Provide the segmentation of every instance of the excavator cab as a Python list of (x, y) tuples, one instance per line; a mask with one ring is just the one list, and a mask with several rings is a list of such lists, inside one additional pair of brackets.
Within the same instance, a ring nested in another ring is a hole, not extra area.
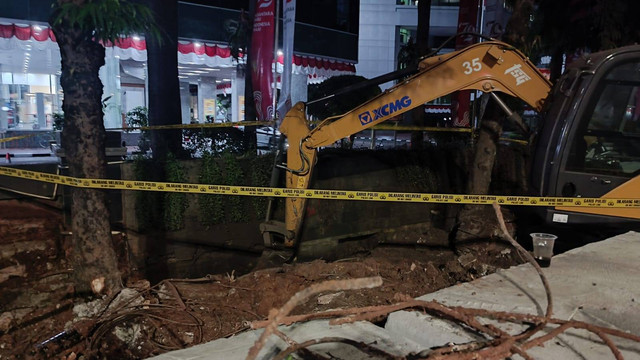
[[(538, 139), (532, 170), (532, 185), (536, 196), (635, 198), (640, 194), (640, 46), (630, 46), (591, 55), (574, 63), (560, 80), (549, 99), (551, 103)], [(550, 224), (601, 224), (639, 226), (640, 209), (634, 208), (621, 209), (575, 208), (547, 208), (541, 216)]]

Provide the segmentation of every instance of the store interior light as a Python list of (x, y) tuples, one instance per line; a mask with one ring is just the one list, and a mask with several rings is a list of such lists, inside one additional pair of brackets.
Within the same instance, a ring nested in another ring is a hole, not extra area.
[(38, 25), (33, 25), (33, 29), (36, 31), (41, 31), (42, 29), (43, 28)]
[(197, 47), (203, 46), (202, 45), (202, 44), (198, 42), (194, 42), (194, 46)]
[(131, 38), (135, 41), (140, 41), (141, 39), (139, 36), (135, 35)]

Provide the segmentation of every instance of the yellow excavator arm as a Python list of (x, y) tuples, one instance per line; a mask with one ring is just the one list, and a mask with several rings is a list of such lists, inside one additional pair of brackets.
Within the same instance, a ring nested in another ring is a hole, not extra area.
[[(535, 109), (540, 110), (551, 89), (551, 84), (521, 52), (509, 45), (498, 41), (489, 41), (469, 46), (461, 50), (424, 59), (419, 64), (417, 73), (360, 106), (341, 116), (325, 120), (311, 130), (305, 115), (305, 103), (297, 103), (286, 115), (280, 127), (280, 132), (288, 138), (286, 188), (308, 189), (318, 148), (330, 145), (339, 140), (366, 129), (432, 100), (460, 90), (477, 90), (485, 92), (501, 92), (521, 99)], [(307, 199), (301, 198), (286, 199), (284, 228), (278, 229), (274, 222), (262, 227), (263, 232), (275, 231), (284, 234), (284, 246), (293, 247), (299, 235)]]

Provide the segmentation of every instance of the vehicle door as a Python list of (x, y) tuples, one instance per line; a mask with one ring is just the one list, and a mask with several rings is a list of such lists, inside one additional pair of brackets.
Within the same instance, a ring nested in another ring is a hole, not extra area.
[(575, 197), (600, 197), (639, 174), (640, 170), (640, 52), (624, 54), (618, 59), (613, 57), (605, 61), (595, 74), (582, 102), (583, 109), (576, 112), (577, 116), (570, 125), (558, 172), (555, 191), (556, 195)]

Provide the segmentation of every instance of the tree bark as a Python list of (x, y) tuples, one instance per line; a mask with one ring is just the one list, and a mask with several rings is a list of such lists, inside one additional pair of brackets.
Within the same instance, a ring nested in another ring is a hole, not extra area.
[[(416, 42), (416, 47), (418, 59), (429, 52), (429, 36), (430, 20), (431, 0), (423, 1), (418, 2), (418, 18)], [(412, 110), (411, 114), (413, 125), (422, 127), (425, 126), (425, 118), (424, 107), (421, 103), (421, 105)], [(422, 131), (414, 131), (411, 135), (411, 148), (415, 150), (421, 150), (423, 147), (423, 138), (424, 136)]]
[[(499, 119), (503, 115), (498, 107), (490, 100), (481, 119), (481, 124), (474, 153), (474, 157), (470, 168), (467, 188), (468, 194), (479, 195), (484, 195), (489, 193), (498, 145), (499, 138), (502, 132), (502, 124)], [(456, 236), (457, 242), (477, 238), (484, 238), (491, 237), (496, 234), (499, 228), (494, 216), (490, 216), (491, 208), (487, 206), (465, 205), (458, 215), (459, 226)], [(530, 29), (530, 16), (533, 10), (533, 0), (517, 0), (514, 5), (514, 11), (506, 27), (503, 39), (512, 45), (520, 48), (531, 47), (527, 42)]]
[[(467, 193), (475, 195), (485, 195), (489, 193), (493, 169), (498, 148), (498, 142), (502, 132), (502, 124), (500, 120), (500, 110), (490, 99), (481, 122), (470, 170), (467, 187)], [(491, 207), (484, 205), (465, 205), (458, 215), (458, 227), (455, 240), (461, 242), (479, 238), (489, 238), (495, 236), (499, 228), (496, 218), (491, 215)]]
[[(245, 63), (242, 67), (242, 71), (244, 75), (245, 88), (244, 89), (244, 97), (245, 121), (256, 121), (256, 115), (255, 102), (253, 97), (252, 72), (250, 65), (252, 60), (252, 55), (249, 49), (252, 42), (253, 28), (253, 21), (255, 14), (256, 1), (250, 1), (247, 17), (248, 17), (248, 28), (246, 32), (244, 51), (245, 55)], [(244, 127), (244, 143), (247, 144), (248, 149), (257, 149), (257, 142), (256, 127)], [(241, 22), (246, 20), (241, 18)]]
[[(149, 125), (163, 125), (182, 124), (181, 104), (178, 74), (177, 46), (178, 30), (178, 0), (165, 1), (147, 0), (140, 1), (150, 8), (160, 29), (162, 29), (162, 39), (160, 43), (154, 34), (146, 34), (148, 79), (149, 87)], [(181, 157), (182, 151), (182, 130), (153, 130), (151, 136), (151, 145), (154, 158), (160, 161), (165, 161), (169, 151), (177, 157)]]
[(476, 195), (488, 195), (491, 182), (493, 168), (497, 151), (497, 145), (502, 129), (502, 125), (494, 119), (484, 119), (479, 130), (475, 152), (471, 170), (469, 176), (468, 193)]
[[(103, 46), (93, 41), (91, 34), (63, 23), (53, 28), (61, 54), (62, 73), (60, 80), (64, 93), (63, 108), (65, 121), (62, 133), (62, 144), (69, 167), (69, 172), (72, 177), (102, 179), (106, 178), (105, 132), (101, 102), (103, 93), (103, 87), (98, 75), (99, 68), (104, 64), (105, 50)], [(73, 263), (76, 292), (82, 293), (92, 291), (98, 293), (111, 293), (121, 287), (121, 278), (117, 265), (117, 260), (112, 241), (106, 194), (104, 190), (76, 188), (72, 186), (71, 222), (73, 250), (72, 265)], [(100, 278), (104, 279), (104, 287), (99, 290)], [(71, 2), (67, 0), (60, 0), (60, 3)]]

